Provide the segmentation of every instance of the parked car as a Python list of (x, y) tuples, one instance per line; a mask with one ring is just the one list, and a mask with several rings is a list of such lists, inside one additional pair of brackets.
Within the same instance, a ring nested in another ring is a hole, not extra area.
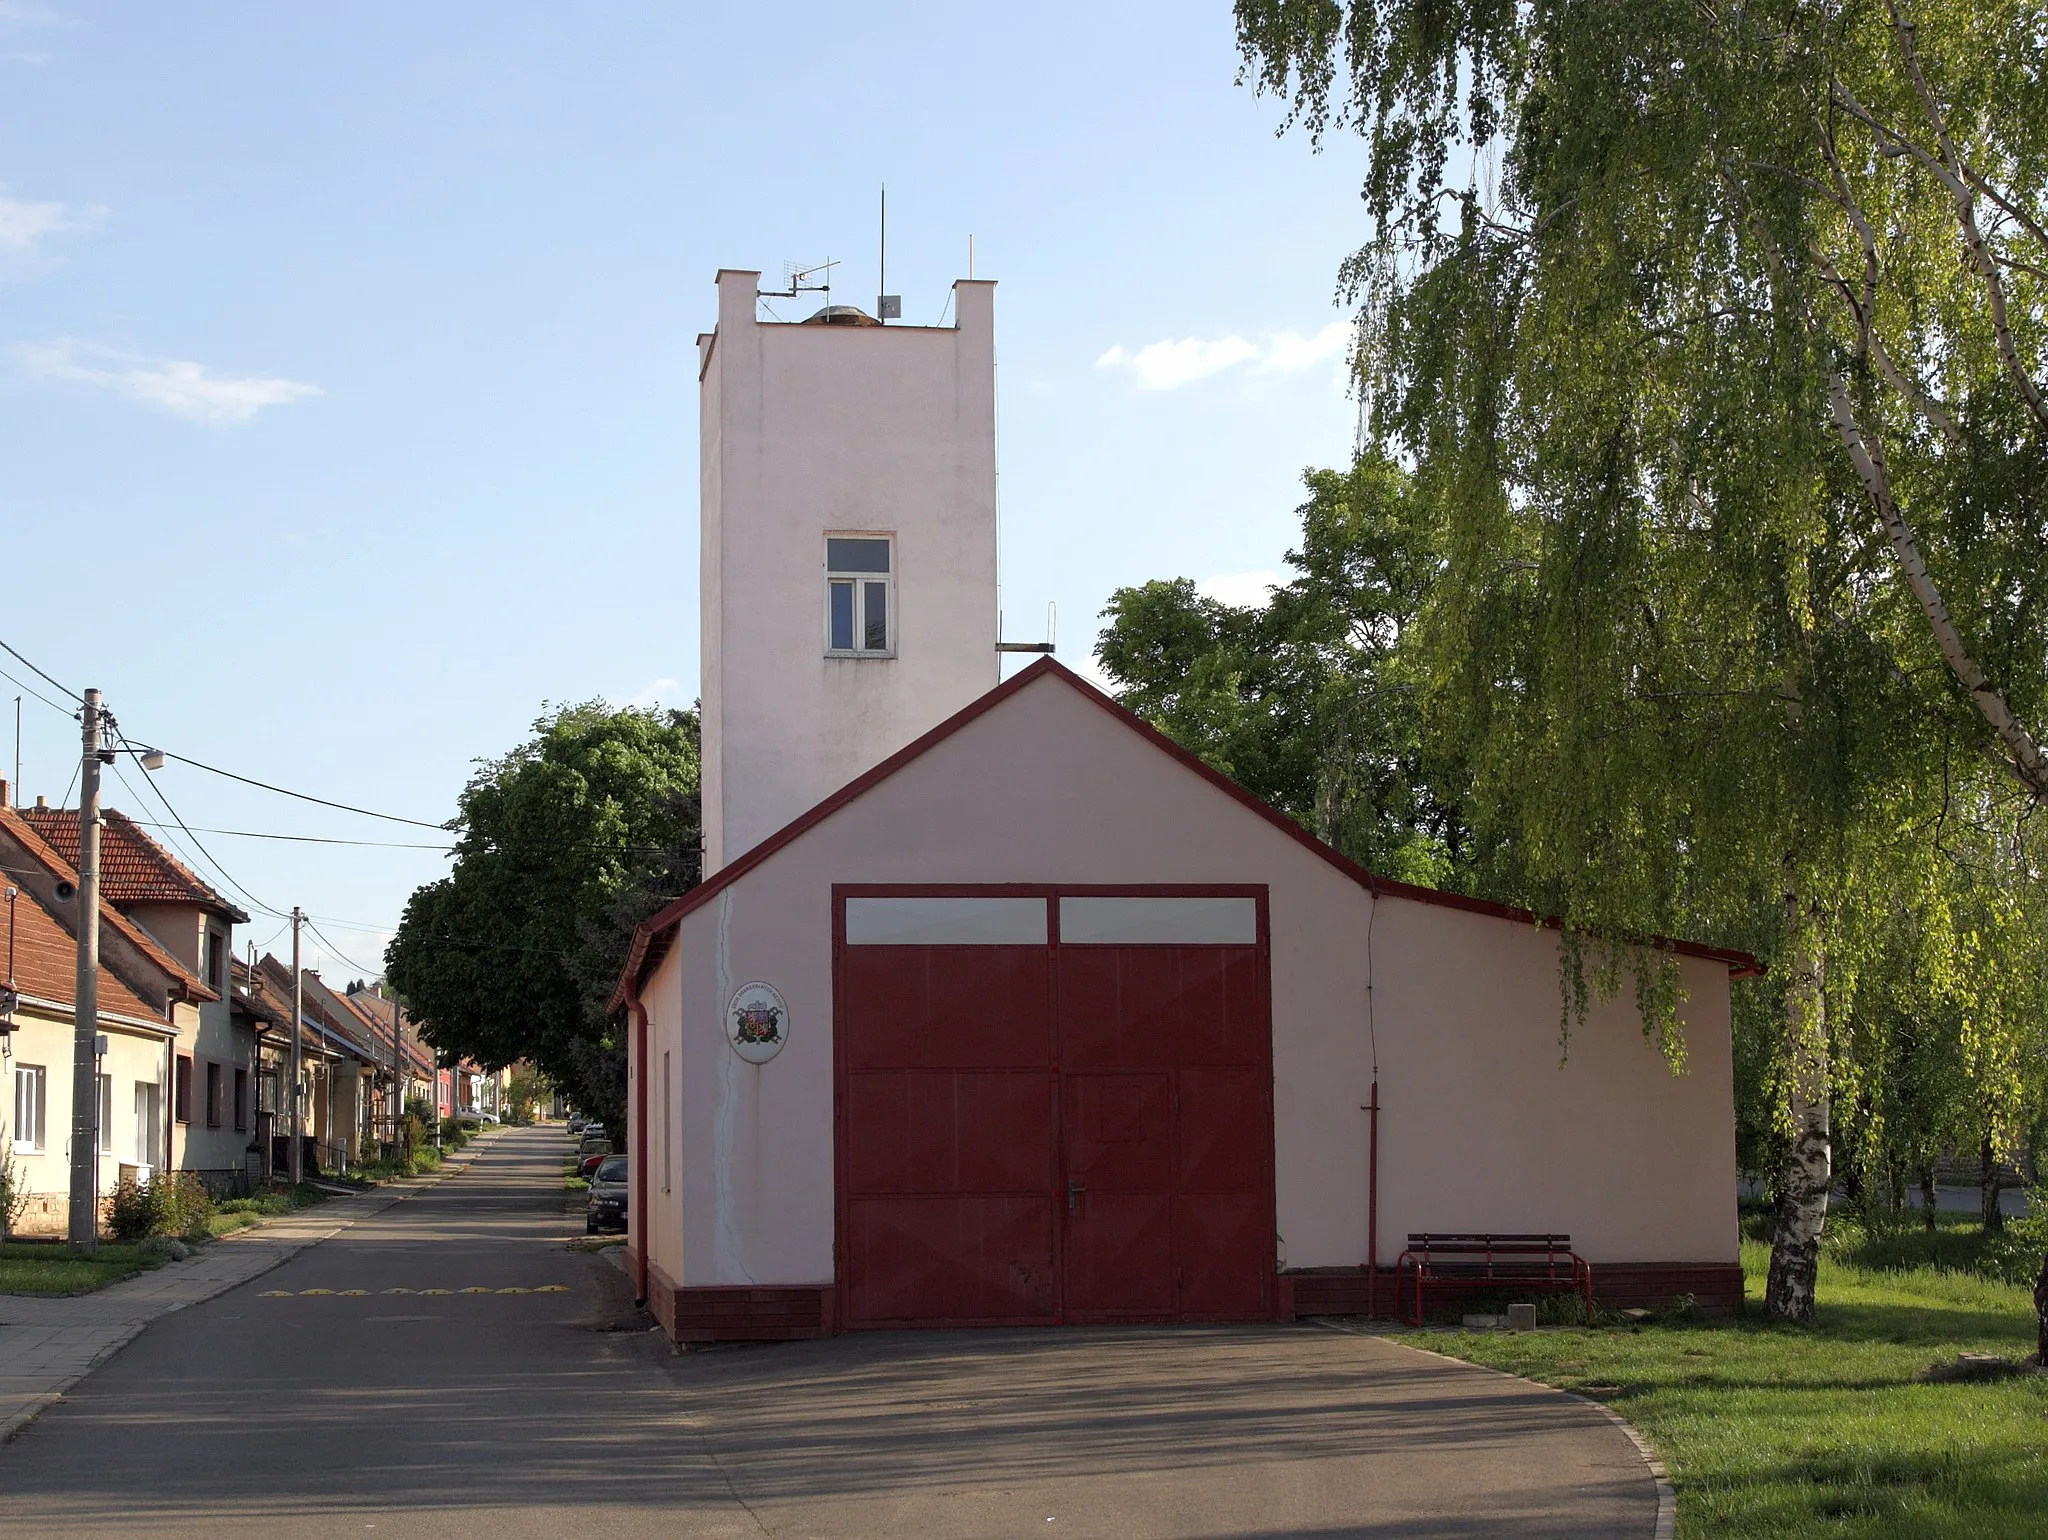
[(578, 1143), (577, 1154), (579, 1159), (595, 1154), (609, 1154), (613, 1152), (613, 1147), (609, 1138), (601, 1134), (593, 1135), (586, 1134)]
[(571, 1137), (579, 1136), (586, 1125), (588, 1120), (579, 1115), (570, 1117), (567, 1122), (567, 1130)]
[(579, 1174), (588, 1182), (606, 1159), (624, 1157), (613, 1157), (607, 1142), (605, 1148), (585, 1155), (579, 1163)]
[(628, 1199), (629, 1163), (625, 1155), (606, 1155), (591, 1173), (586, 1218), (586, 1234), (595, 1234), (611, 1231), (623, 1233), (628, 1229)]

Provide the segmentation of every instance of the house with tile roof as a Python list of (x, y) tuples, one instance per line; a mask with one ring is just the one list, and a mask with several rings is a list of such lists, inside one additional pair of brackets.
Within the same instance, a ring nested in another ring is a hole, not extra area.
[[(0, 1022), (0, 1078), (7, 1098), (0, 1106), (0, 1133), (30, 1200), (19, 1223), (22, 1233), (64, 1233), (68, 1210), (79, 916), (76, 869), (9, 804), (5, 782), (0, 782), (0, 922), (9, 925), (2, 967), (15, 1005)], [(175, 1061), (179, 1042), (197, 1039), (200, 1013), (219, 996), (159, 941), (103, 897), (100, 907), (95, 1181), (103, 1208), (122, 1176), (149, 1177), (175, 1160), (170, 1113)]]
[(345, 998), (373, 1025), (386, 1074), (380, 1081), (382, 1099), (375, 1115), (380, 1138), (392, 1139), (389, 1068), (393, 1058), (392, 1033), (398, 1033), (401, 1086), (397, 1104), (402, 1108), (427, 1095), (430, 1083), (437, 1078), (433, 1055), (397, 999), (383, 992), (382, 983), (352, 988)]
[[(215, 1190), (232, 1190), (244, 1182), (253, 1135), (257, 1037), (246, 1025), (236, 1026), (227, 967), (233, 955), (233, 926), (249, 923), (249, 915), (193, 872), (129, 816), (110, 807), (102, 812), (100, 895), (124, 917), (145, 932), (211, 991), (191, 1031), (180, 1038), (173, 1061), (169, 1161), (175, 1169), (197, 1173)], [(18, 816), (65, 862), (75, 867), (79, 848), (78, 811), (44, 806), (39, 798), (37, 805), (18, 809)]]

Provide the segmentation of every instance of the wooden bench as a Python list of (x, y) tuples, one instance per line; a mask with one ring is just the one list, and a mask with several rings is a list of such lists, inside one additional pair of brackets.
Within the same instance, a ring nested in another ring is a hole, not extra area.
[(1582, 1294), (1589, 1314), (1593, 1302), (1591, 1265), (1572, 1251), (1569, 1234), (1457, 1234), (1411, 1233), (1396, 1265), (1396, 1294), (1405, 1271), (1414, 1270), (1414, 1325), (1423, 1323), (1426, 1286), (1448, 1289), (1570, 1290)]

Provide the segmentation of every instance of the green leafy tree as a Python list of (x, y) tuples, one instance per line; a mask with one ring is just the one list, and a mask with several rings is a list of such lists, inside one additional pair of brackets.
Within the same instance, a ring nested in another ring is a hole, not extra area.
[(1190, 579), (1158, 580), (1112, 594), (1096, 656), (1126, 705), (1213, 766), (1355, 859), (1402, 880), (1440, 884), (1452, 878), (1463, 832), (1454, 808), (1437, 799), (1424, 765), (1418, 690), (1402, 646), (1440, 565), (1432, 528), (1405, 472), (1384, 456), (1369, 453), (1347, 470), (1306, 472), (1300, 548), (1286, 555), (1293, 575), (1260, 606), (1230, 606), (1198, 594)]
[(1342, 271), (1364, 308), (1361, 365), (1379, 440), (1412, 459), (1418, 492), (1440, 512), (1446, 567), (1423, 627), (1436, 723), (1462, 763), (1480, 881), (1566, 916), (1580, 995), (1633, 977), (1647, 1022), (1669, 1021), (1674, 995), (1646, 936), (1704, 925), (1773, 959), (1784, 1151), (1767, 1311), (1807, 1319), (1829, 1187), (1839, 1010), (1854, 992), (1852, 877), (1883, 861), (1885, 888), (1908, 891), (1918, 852), (1878, 837), (1939, 774), (1952, 746), (1996, 761), (2031, 800), (2048, 800), (2038, 725), (2048, 704), (2048, 410), (2040, 384), (2048, 335), (2048, 218), (2040, 196), (2048, 143), (2037, 8), (2010, 0), (1699, 3), (1689, 0), (1443, 7), (1424, 0), (1237, 0), (1246, 71), (1318, 139), (1346, 124), (1364, 135), (1370, 239)]
[(623, 1032), (605, 1010), (635, 924), (696, 882), (700, 863), (698, 718), (690, 711), (623, 709), (593, 702), (557, 709), (536, 721), (534, 738), (478, 771), (462, 794), (452, 872), (414, 892), (386, 956), (390, 979), (436, 1048), (494, 1069), (525, 1059), (613, 1127), (623, 1126), (625, 1072)]

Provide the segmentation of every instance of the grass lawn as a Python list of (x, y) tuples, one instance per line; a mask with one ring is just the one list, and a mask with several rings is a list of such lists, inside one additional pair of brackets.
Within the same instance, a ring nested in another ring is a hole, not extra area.
[(1745, 1242), (1748, 1310), (1743, 1320), (1611, 1327), (1519, 1334), (1424, 1332), (1418, 1344), (1594, 1397), (1610, 1405), (1650, 1438), (1669, 1467), (1677, 1494), (1680, 1540), (1714, 1537), (2041, 1537), (2048, 1534), (2048, 1376), (2025, 1375), (1987, 1382), (1930, 1382), (1926, 1371), (1969, 1350), (2018, 1359), (2033, 1351), (2035, 1326), (2030, 1292), (2021, 1286), (1926, 1266), (1874, 1268), (1824, 1256), (1819, 1277), (1817, 1323), (1810, 1330), (1766, 1326), (1760, 1319), (1767, 1246)]
[(134, 1245), (102, 1244), (91, 1258), (78, 1255), (67, 1246), (44, 1243), (12, 1242), (0, 1245), (0, 1293), (54, 1295), (94, 1289), (138, 1273), (151, 1264), (142, 1261)]

